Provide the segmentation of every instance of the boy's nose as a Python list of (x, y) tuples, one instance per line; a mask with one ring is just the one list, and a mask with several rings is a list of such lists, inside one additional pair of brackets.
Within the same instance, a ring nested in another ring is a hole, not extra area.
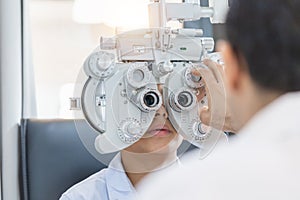
[(165, 107), (162, 105), (156, 112), (155, 117), (159, 117), (160, 116), (166, 119), (168, 118), (168, 115)]

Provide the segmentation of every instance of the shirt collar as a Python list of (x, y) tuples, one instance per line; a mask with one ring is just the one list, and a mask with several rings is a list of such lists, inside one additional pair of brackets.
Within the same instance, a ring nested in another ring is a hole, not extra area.
[(129, 191), (127, 192), (133, 191), (135, 190), (133, 186), (127, 176), (124, 169), (121, 160), (121, 156), (119, 152), (113, 159), (110, 163), (108, 167), (109, 169), (109, 171), (107, 175), (107, 184), (111, 187), (119, 191)]
[[(106, 181), (109, 186), (119, 191), (129, 191), (127, 192), (135, 191), (135, 189), (129, 179), (124, 169), (121, 159), (121, 153), (118, 153), (112, 160), (108, 166), (109, 170), (107, 177), (109, 177)], [(151, 173), (154, 173), (161, 172), (165, 170), (168, 170), (168, 168), (181, 166), (180, 160), (177, 158), (176, 162), (173, 163), (167, 167), (160, 170), (158, 170)]]

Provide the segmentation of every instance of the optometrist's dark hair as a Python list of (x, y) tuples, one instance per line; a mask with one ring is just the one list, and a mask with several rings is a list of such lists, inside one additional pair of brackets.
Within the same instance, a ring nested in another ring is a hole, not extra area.
[(262, 88), (281, 92), (300, 91), (300, 0), (232, 0), (226, 23), (226, 35), (227, 39), (231, 44), (237, 56), (244, 59), (247, 64), (247, 68), (253, 81)]

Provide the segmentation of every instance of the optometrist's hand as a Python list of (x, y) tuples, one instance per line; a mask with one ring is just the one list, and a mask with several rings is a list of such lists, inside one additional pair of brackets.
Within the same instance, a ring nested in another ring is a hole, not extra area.
[(197, 76), (201, 75), (204, 80), (205, 84), (205, 90), (208, 102), (208, 107), (202, 107), (199, 111), (200, 118), (202, 122), (206, 125), (213, 127), (219, 130), (227, 131), (232, 132), (236, 132), (236, 127), (234, 124), (234, 120), (231, 113), (230, 108), (227, 101), (226, 95), (226, 91), (224, 81), (224, 73), (223, 66), (211, 60), (206, 59), (202, 63), (207, 67), (197, 67), (192, 73)]

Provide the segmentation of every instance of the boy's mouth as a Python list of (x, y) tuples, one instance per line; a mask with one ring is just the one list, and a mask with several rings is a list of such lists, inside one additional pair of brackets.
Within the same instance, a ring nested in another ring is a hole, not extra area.
[(172, 131), (166, 126), (162, 126), (155, 128), (148, 132), (153, 136), (162, 137), (163, 137), (168, 135), (172, 133)]

